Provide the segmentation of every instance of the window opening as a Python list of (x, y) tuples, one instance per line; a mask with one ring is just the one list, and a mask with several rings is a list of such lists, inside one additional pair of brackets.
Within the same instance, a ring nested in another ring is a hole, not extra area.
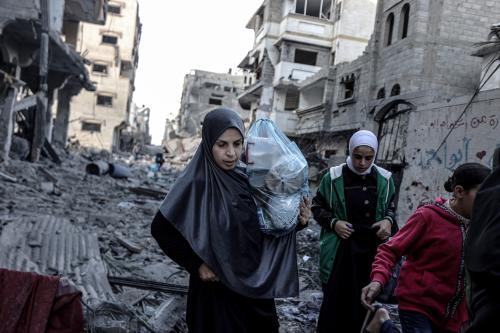
[(209, 98), (209, 104), (214, 105), (222, 105), (222, 100), (220, 99), (213, 98)]
[(410, 6), (409, 4), (405, 4), (402, 9), (401, 13), (400, 26), (400, 33), (401, 39), (407, 38), (408, 34), (409, 18), (410, 10)]
[(81, 130), (83, 131), (96, 132), (101, 132), (101, 125), (100, 123), (96, 123), (83, 121), (82, 124)]
[(385, 97), (385, 88), (381, 88), (378, 92), (377, 95), (377, 99), (384, 99)]
[(92, 66), (92, 72), (95, 73), (104, 74), (108, 74), (108, 69), (107, 65), (94, 63)]
[(98, 94), (97, 97), (97, 105), (105, 106), (107, 107), (111, 107), (113, 104), (113, 100), (112, 96), (102, 95)]
[(386, 46), (390, 46), (392, 43), (392, 39), (394, 24), (394, 14), (392, 13), (391, 12), (387, 18), (385, 27), (386, 33)]
[(109, 35), (103, 35), (102, 38), (102, 43), (107, 44), (116, 45), (118, 40), (119, 39), (115, 36)]
[(121, 14), (121, 7), (117, 5), (114, 5), (108, 4), (108, 13), (115, 14), (119, 14), (117, 15)]
[(316, 65), (317, 57), (317, 52), (306, 51), (304, 50), (296, 49), (295, 51), (295, 55), (294, 62), (297, 63), (315, 66)]
[(396, 84), (392, 87), (390, 96), (395, 96), (400, 95), (401, 89), (399, 84)]

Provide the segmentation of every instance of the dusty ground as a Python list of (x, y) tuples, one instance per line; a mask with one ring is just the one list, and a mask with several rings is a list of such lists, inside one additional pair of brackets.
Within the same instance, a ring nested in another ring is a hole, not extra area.
[[(15, 224), (22, 217), (53, 216), (67, 218), (71, 224), (84, 232), (97, 235), (100, 255), (106, 266), (108, 275), (129, 277), (151, 281), (164, 282), (187, 285), (187, 273), (164, 256), (150, 235), (149, 226), (161, 202), (162, 196), (154, 193), (166, 193), (182, 168), (186, 159), (178, 156), (173, 160), (168, 158), (157, 180), (147, 176), (152, 160), (146, 156), (136, 160), (127, 155), (120, 156), (88, 151), (69, 152), (59, 151), (63, 163), (59, 166), (45, 159), (36, 164), (13, 160), (7, 165), (0, 165), (0, 196), (0, 231)], [(178, 295), (125, 287), (112, 286), (117, 299), (109, 303), (86, 299), (87, 331), (124, 332), (186, 332), (183, 316), (184, 298)], [(322, 296), (320, 290), (317, 271), (319, 230), (318, 226), (313, 224), (298, 234), (298, 253), (301, 293), (299, 298), (276, 300), (282, 332), (313, 332)], [(98, 176), (87, 174), (84, 168), (94, 160), (123, 163), (131, 170), (132, 176), (127, 179), (114, 179), (108, 175)], [(139, 189), (153, 190), (149, 195)], [(41, 272), (48, 275), (55, 272)]]

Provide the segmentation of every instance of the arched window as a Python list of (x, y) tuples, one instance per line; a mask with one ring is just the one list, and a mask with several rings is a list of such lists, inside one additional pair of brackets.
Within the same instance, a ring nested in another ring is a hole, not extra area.
[(377, 96), (377, 100), (382, 99), (386, 98), (385, 97), (385, 88), (382, 88), (378, 91)]
[(385, 44), (386, 46), (390, 46), (392, 44), (392, 40), (394, 24), (394, 14), (392, 13), (390, 13), (387, 18), (386, 20), (385, 29)]
[(396, 84), (392, 87), (390, 95), (391, 97), (394, 96), (400, 95), (401, 89), (400, 85), (398, 84)]
[(410, 6), (408, 3), (403, 6), (401, 13), (399, 27), (399, 34), (401, 39), (407, 38), (408, 34), (409, 17), (410, 11)]

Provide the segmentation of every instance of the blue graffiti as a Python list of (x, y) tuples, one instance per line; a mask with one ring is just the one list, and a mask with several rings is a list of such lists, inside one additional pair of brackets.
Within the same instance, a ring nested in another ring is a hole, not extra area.
[(472, 139), (465, 137), (462, 140), (462, 146), (455, 150), (449, 150), (448, 143), (444, 144), (440, 151), (436, 151), (435, 149), (425, 150), (425, 152), (421, 154), (420, 158), (420, 162), (417, 164), (423, 169), (428, 169), (432, 167), (432, 161), (440, 165), (444, 165), (445, 168), (452, 171), (461, 163), (466, 163), (469, 159), (469, 146)]

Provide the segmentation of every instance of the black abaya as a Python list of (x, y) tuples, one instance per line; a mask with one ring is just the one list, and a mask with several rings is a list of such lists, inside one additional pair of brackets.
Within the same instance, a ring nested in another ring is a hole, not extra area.
[(191, 333), (230, 333), (234, 332), (251, 333), (255, 332), (264, 333), (277, 333), (279, 326), (274, 299), (259, 299), (251, 298), (235, 293), (219, 282), (203, 282), (198, 276), (198, 269), (203, 262), (194, 252), (178, 230), (158, 212), (151, 226), (152, 234), (165, 254), (171, 258), (190, 273), (190, 277), (186, 315), (186, 322)]

